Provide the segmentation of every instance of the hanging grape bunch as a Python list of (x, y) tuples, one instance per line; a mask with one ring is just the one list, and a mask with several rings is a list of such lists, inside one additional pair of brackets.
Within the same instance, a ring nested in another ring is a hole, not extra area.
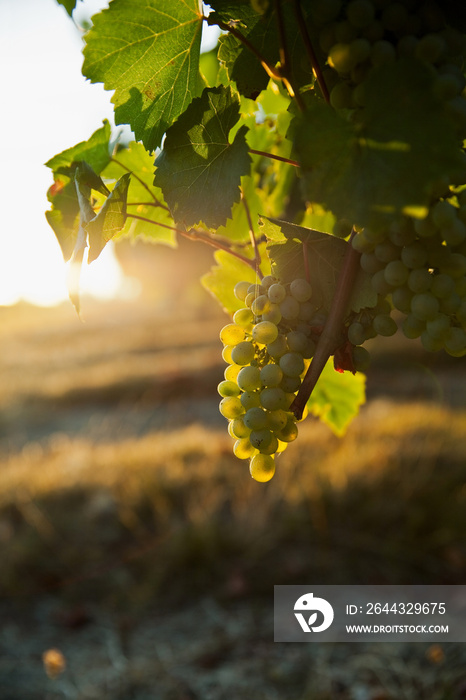
[(223, 358), (229, 364), (225, 371), (225, 380), (219, 384), (218, 391), (221, 396), (220, 411), (229, 421), (229, 433), (235, 439), (234, 454), (241, 459), (250, 459), (250, 474), (258, 481), (268, 481), (275, 473), (275, 454), (281, 452), (297, 437), (298, 431), (294, 414), (289, 410), (315, 349), (315, 343), (311, 337), (312, 326), (321, 319), (315, 318), (317, 311), (312, 302), (312, 287), (305, 279), (297, 279), (285, 286), (271, 276), (266, 276), (259, 285), (243, 281), (235, 286), (235, 296), (246, 305), (234, 313), (233, 322), (221, 329), (220, 338), (224, 345)]

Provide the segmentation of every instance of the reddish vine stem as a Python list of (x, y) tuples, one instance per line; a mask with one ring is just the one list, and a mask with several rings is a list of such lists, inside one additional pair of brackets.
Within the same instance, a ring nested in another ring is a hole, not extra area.
[(353, 229), (338, 278), (335, 293), (323, 331), (319, 338), (315, 352), (297, 395), (290, 408), (298, 420), (301, 418), (307, 402), (328, 360), (334, 353), (341, 341), (341, 335), (343, 323), (360, 263), (360, 253), (355, 250), (352, 245), (352, 240), (355, 234)]
[(267, 152), (259, 150), (249, 148), (247, 152), (257, 155), (259, 155), (280, 161), (292, 165), (296, 167), (300, 167), (300, 165), (297, 161), (284, 157)]
[(307, 241), (303, 241), (303, 260), (305, 273), (305, 277), (306, 281), (310, 283), (309, 256), (308, 244)]
[(313, 73), (325, 100), (328, 104), (330, 101), (330, 95), (323, 75), (312, 43), (308, 33), (304, 16), (302, 10), (300, 0), (294, 0), (294, 8), (300, 33), (308, 56)]
[(223, 250), (240, 260), (256, 271), (256, 258), (252, 259), (248, 258), (232, 248), (227, 243), (223, 243), (214, 239), (207, 233), (192, 229), (188, 231), (182, 230), (168, 224), (164, 224), (160, 222), (156, 222), (144, 217), (132, 214), (127, 214), (127, 218), (135, 219), (170, 230), (190, 240), (198, 241), (220, 250)]
[(281, 0), (275, 0), (275, 7), (277, 19), (279, 38), (280, 72), (284, 84), (291, 97), (294, 98), (299, 109), (303, 112), (305, 111), (305, 105), (302, 96), (293, 84), (290, 69), (291, 64), (288, 50), (286, 34), (281, 2)]

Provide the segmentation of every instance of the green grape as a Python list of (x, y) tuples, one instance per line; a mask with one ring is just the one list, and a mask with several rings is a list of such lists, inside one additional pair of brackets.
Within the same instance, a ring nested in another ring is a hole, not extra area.
[(283, 410), (288, 408), (289, 404), (287, 399), (287, 395), (280, 387), (269, 387), (263, 389), (260, 393), (260, 400), (262, 407), (269, 411), (273, 411), (281, 409)]
[(430, 335), (427, 330), (422, 332), (420, 337), (422, 345), (425, 350), (429, 352), (436, 352), (442, 349), (444, 344), (442, 339), (435, 338)]
[(439, 311), (439, 303), (436, 297), (432, 294), (428, 292), (413, 295), (411, 303), (411, 311), (418, 319), (425, 321), (435, 318)]
[(357, 30), (348, 20), (344, 20), (339, 22), (335, 25), (335, 34), (336, 42), (343, 44), (348, 44), (356, 38), (358, 34)]
[(242, 404), (246, 411), (254, 407), (260, 407), (261, 403), (260, 402), (260, 397), (259, 392), (253, 391), (245, 391), (240, 395), (240, 400)]
[(433, 277), (427, 268), (418, 268), (410, 271), (408, 278), (408, 286), (411, 291), (417, 294), (421, 293), (426, 292), (431, 288)]
[(300, 376), (292, 377), (284, 375), (280, 383), (280, 387), (287, 393), (291, 393), (296, 392), (299, 388), (301, 384), (301, 380)]
[(366, 39), (361, 37), (352, 41), (350, 45), (350, 50), (354, 61), (356, 65), (365, 62), (369, 58), (371, 51), (371, 43)]
[(220, 412), (225, 418), (230, 419), (238, 418), (239, 416), (243, 415), (245, 411), (243, 405), (238, 397), (228, 397), (224, 398), (220, 401), (219, 408)]
[(463, 328), (456, 327), (452, 327), (446, 340), (445, 341), (445, 350), (451, 355), (455, 357), (460, 357), (466, 355), (466, 333)]
[(456, 208), (449, 202), (444, 200), (436, 203), (432, 209), (432, 219), (434, 224), (439, 228), (447, 227), (453, 225), (456, 219)]
[(294, 377), (301, 375), (304, 370), (304, 362), (303, 358), (299, 353), (295, 352), (289, 352), (280, 357), (279, 363), (280, 367), (285, 375), (289, 376)]
[(235, 324), (243, 328), (248, 329), (250, 328), (254, 321), (254, 316), (252, 312), (249, 308), (243, 308), (236, 311), (233, 317), (233, 320)]
[(240, 459), (249, 459), (258, 453), (257, 449), (251, 444), (249, 437), (236, 440), (233, 449), (235, 456)]
[(407, 315), (402, 324), (402, 331), (406, 338), (410, 339), (414, 339), (420, 337), (422, 333), (425, 329), (425, 322), (410, 313)]
[(278, 283), (274, 283), (269, 287), (268, 292), (268, 296), (270, 301), (275, 304), (279, 304), (285, 299), (286, 295), (286, 289), (282, 284)]
[(384, 28), (382, 23), (378, 20), (374, 20), (374, 21), (362, 30), (362, 36), (368, 40), (372, 44), (379, 40), (383, 38), (384, 34)]
[(231, 363), (232, 361), (231, 357), (232, 353), (233, 350), (235, 346), (231, 345), (226, 345), (222, 350), (222, 359), (227, 363)]
[(294, 417), (290, 416), (289, 415), (286, 425), (280, 430), (276, 432), (276, 436), (280, 441), (289, 443), (293, 441), (297, 438), (298, 434), (298, 428), (295, 421)]
[(253, 366), (246, 366), (241, 369), (239, 373), (237, 378), (238, 386), (244, 391), (252, 391), (260, 387), (261, 384), (260, 379), (260, 368)]
[(370, 354), (365, 348), (360, 346), (353, 347), (352, 354), (353, 364), (356, 371), (364, 372), (369, 367), (370, 363)]
[(393, 305), (396, 309), (405, 313), (409, 313), (411, 308), (411, 300), (413, 296), (413, 292), (406, 286), (402, 286), (397, 288), (393, 291), (391, 296)]
[(297, 278), (291, 282), (290, 287), (290, 293), (298, 302), (303, 303), (307, 301), (311, 298), (312, 294), (312, 288), (308, 281), (301, 278)]
[(351, 242), (352, 247), (358, 252), (362, 253), (367, 252), (372, 252), (374, 249), (374, 244), (367, 236), (364, 231), (354, 236)]
[(220, 332), (220, 339), (224, 345), (236, 345), (245, 339), (245, 330), (239, 326), (235, 324), (230, 323), (223, 327)]
[(384, 263), (378, 260), (374, 253), (362, 253), (360, 260), (360, 264), (363, 270), (369, 274), (369, 275), (373, 275), (384, 267)]
[(466, 299), (463, 299), (460, 306), (457, 311), (456, 313), (456, 317), (458, 321), (464, 329), (466, 326)]
[(443, 273), (441, 273), (433, 276), (431, 287), (431, 293), (439, 299), (443, 299), (447, 298), (455, 291), (455, 287), (454, 280), (449, 276)]
[(457, 312), (461, 305), (461, 298), (454, 291), (450, 296), (446, 298), (441, 300), (440, 305), (440, 310), (448, 315), (452, 315)]
[[(463, 277), (458, 278), (454, 281), (452, 280), (454, 287), (451, 292), (455, 291), (461, 298), (466, 297), (466, 276), (461, 276)], [(443, 276), (441, 274), (437, 276), (439, 277)]]
[(243, 341), (233, 348), (231, 355), (232, 363), (239, 365), (247, 365), (254, 359), (255, 353), (255, 349), (251, 341)]
[(277, 359), (279, 358), (287, 352), (288, 352), (288, 347), (287, 343), (286, 338), (283, 334), (279, 334), (274, 342), (267, 344), (267, 351), (272, 358)]
[(253, 283), (255, 284), (250, 284), (248, 288), (248, 294), (254, 294), (255, 298), (262, 295), (266, 293), (266, 289), (260, 284)]
[(236, 437), (238, 439), (248, 437), (251, 431), (251, 429), (246, 426), (242, 417), (238, 417), (230, 421), (229, 426), (229, 432), (232, 437)]
[(435, 339), (444, 340), (447, 336), (450, 330), (450, 318), (446, 314), (440, 313), (432, 319), (426, 322), (426, 331), (431, 338)]
[(401, 37), (397, 45), (397, 53), (400, 58), (411, 58), (415, 55), (416, 49), (418, 42), (418, 38), (412, 34), (408, 34)]
[(428, 63), (434, 64), (438, 62), (441, 57), (445, 52), (446, 48), (445, 40), (438, 34), (435, 34), (427, 34), (420, 39), (416, 47), (415, 56), (419, 59)]
[(399, 248), (406, 247), (413, 243), (417, 237), (411, 220), (405, 220), (391, 225), (388, 232), (390, 242)]
[(257, 449), (261, 452), (269, 446), (272, 440), (273, 434), (269, 429), (261, 429), (259, 430), (253, 430), (249, 436), (249, 440), (252, 446)]
[(237, 299), (241, 300), (239, 301), (244, 301), (246, 298), (250, 284), (250, 282), (245, 281), (241, 281), (236, 284), (234, 288), (234, 293)]
[(244, 300), (246, 305), (250, 309), (257, 295), (253, 292), (249, 292)]
[(386, 263), (399, 260), (400, 256), (400, 251), (399, 247), (395, 245), (389, 240), (386, 240), (377, 244), (374, 250), (374, 254), (379, 261)]
[(217, 388), (220, 395), (225, 398), (227, 397), (238, 396), (240, 392), (238, 385), (233, 381), (226, 380), (219, 383)]
[(445, 227), (442, 228), (441, 233), (445, 242), (451, 246), (458, 246), (466, 240), (466, 226), (460, 219), (456, 219), (451, 226)]
[(375, 15), (375, 9), (370, 0), (351, 0), (346, 9), (346, 14), (349, 21), (355, 28), (360, 29), (367, 27), (374, 21)]
[(280, 323), (282, 316), (279, 305), (277, 304), (270, 304), (268, 311), (262, 314), (262, 321), (268, 321), (276, 325)]
[(272, 432), (270, 442), (266, 445), (262, 445), (260, 449), (260, 454), (273, 455), (278, 451), (279, 447), (279, 442), (275, 435)]
[(265, 387), (274, 387), (279, 385), (283, 378), (283, 373), (279, 366), (275, 364), (266, 364), (260, 371), (260, 375), (261, 385)]
[(229, 381), (236, 382), (238, 374), (241, 369), (241, 366), (236, 364), (231, 364), (225, 369), (224, 374), (225, 379)]
[(246, 426), (252, 430), (259, 430), (268, 427), (268, 422), (269, 420), (266, 412), (263, 408), (259, 407), (253, 407), (248, 409), (243, 417), (244, 422)]
[(401, 260), (391, 260), (386, 266), (384, 272), (385, 279), (387, 283), (395, 287), (399, 287), (404, 285), (408, 279), (409, 271), (408, 269)]
[(366, 100), (367, 102), (366, 93), (366, 86), (364, 82), (360, 82), (360, 83), (356, 85), (354, 89), (353, 88), (352, 98), (354, 105), (362, 107), (366, 106)]
[(269, 321), (262, 321), (253, 328), (252, 335), (254, 341), (261, 344), (268, 344), (273, 343), (277, 339), (278, 335), (278, 329), (276, 325)]
[(309, 301), (307, 302), (301, 303), (299, 309), (298, 320), (305, 321), (310, 321), (314, 315), (315, 311), (315, 306)]
[(372, 324), (373, 328), (377, 334), (386, 337), (394, 335), (396, 333), (397, 327), (396, 323), (391, 316), (384, 314), (379, 314), (374, 317)]
[(349, 44), (341, 43), (337, 43), (329, 50), (328, 61), (329, 65), (341, 74), (348, 74), (354, 66), (354, 61)]
[(380, 270), (373, 275), (371, 279), (371, 286), (374, 291), (379, 295), (384, 296), (392, 291), (393, 287), (386, 281), (385, 274), (385, 270)]
[(389, 63), (393, 63), (396, 59), (396, 51), (392, 44), (384, 39), (377, 41), (372, 45), (371, 54), (371, 60), (374, 66), (377, 66)]
[(280, 304), (280, 310), (284, 319), (291, 320), (297, 319), (299, 315), (300, 307), (299, 303), (293, 296), (287, 295), (284, 300)]
[(342, 109), (348, 109), (352, 108), (352, 89), (348, 84), (343, 82), (338, 82), (332, 89), (330, 93), (330, 103), (333, 108), (337, 110)]
[(290, 352), (297, 352), (304, 356), (304, 352), (305, 352), (308, 345), (308, 340), (307, 336), (300, 332), (296, 331), (290, 331), (287, 335), (287, 341)]
[(462, 89), (461, 81), (454, 75), (450, 74), (444, 74), (436, 77), (433, 87), (433, 91), (436, 97), (443, 100), (449, 100), (459, 95)]
[(251, 311), (255, 316), (259, 316), (266, 312), (270, 309), (270, 301), (267, 295), (263, 294), (255, 298), (251, 305)]
[(428, 217), (424, 219), (416, 219), (414, 222), (414, 228), (419, 237), (424, 238), (429, 238), (435, 235), (437, 231), (437, 229), (431, 218)]
[(428, 252), (422, 243), (417, 241), (402, 248), (401, 255), (401, 260), (406, 267), (412, 269), (422, 267), (427, 261)]
[(319, 43), (320, 47), (325, 54), (327, 54), (335, 43), (337, 43), (336, 33), (335, 29), (336, 25), (332, 23), (325, 26), (321, 28), (319, 35)]
[(441, 271), (447, 274), (456, 279), (464, 276), (466, 272), (466, 257), (459, 253), (451, 253), (447, 258), (447, 259), (440, 264)]
[(316, 348), (316, 344), (310, 337), (307, 341), (306, 346), (302, 353), (303, 357), (303, 358), (308, 359), (312, 358), (314, 356)]
[(279, 410), (270, 411), (268, 415), (268, 425), (271, 430), (280, 432), (286, 425), (288, 421), (289, 415), (286, 411), (282, 409), (277, 409)]
[(256, 454), (251, 460), (249, 469), (252, 478), (259, 482), (267, 482), (275, 475), (275, 462), (272, 456), (263, 454)]
[(365, 340), (365, 329), (362, 323), (358, 322), (354, 322), (349, 325), (348, 330), (348, 341), (354, 345), (361, 345)]
[(271, 275), (267, 275), (262, 279), (261, 284), (264, 288), (264, 289), (268, 290), (272, 284), (273, 284), (277, 281), (275, 277)]

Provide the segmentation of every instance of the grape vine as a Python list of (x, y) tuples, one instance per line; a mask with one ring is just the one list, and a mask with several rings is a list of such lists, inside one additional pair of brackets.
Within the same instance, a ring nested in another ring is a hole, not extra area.
[[(89, 262), (96, 259), (108, 241), (119, 236), (142, 237), (174, 247), (179, 236), (214, 247), (216, 265), (201, 280), (231, 317), (220, 333), (226, 367), (224, 380), (219, 383), (220, 411), (227, 420), (235, 456), (249, 461), (250, 473), (257, 481), (267, 481), (275, 474), (276, 458), (298, 435), (298, 425), (309, 413), (325, 421), (337, 434), (342, 434), (364, 400), (364, 373), (371, 359), (364, 343), (377, 336), (391, 336), (399, 329), (409, 339), (418, 339), (426, 351), (466, 355), (466, 133), (466, 11), (452, 0), (239, 0), (212, 0), (201, 12), (197, 0), (112, 0), (108, 8), (95, 16), (85, 37), (83, 75), (113, 91), (116, 124), (130, 124), (136, 141), (114, 145), (107, 122), (88, 139), (47, 161), (55, 179), (47, 194), (52, 207), (46, 214), (66, 260), (71, 262), (70, 297), (79, 310), (79, 269), (87, 247)], [(216, 49), (200, 53), (202, 25), (218, 26), (223, 31)], [(63, 3), (70, 16), (76, 3)]]

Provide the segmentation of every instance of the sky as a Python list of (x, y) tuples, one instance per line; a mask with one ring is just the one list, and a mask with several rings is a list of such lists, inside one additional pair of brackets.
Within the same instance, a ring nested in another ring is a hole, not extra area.
[[(113, 126), (112, 91), (104, 91), (102, 84), (92, 84), (81, 75), (83, 45), (80, 31), (56, 0), (0, 0), (0, 64), (2, 68), (2, 107), (0, 115), (0, 194), (2, 205), (0, 233), (0, 305), (10, 305), (22, 299), (39, 305), (51, 305), (67, 299), (66, 270), (59, 246), (45, 218), (45, 211), (50, 208), (46, 196), (47, 189), (52, 184), (51, 171), (43, 165), (48, 159), (65, 149), (87, 139), (107, 118)], [(111, 245), (107, 245), (97, 261), (83, 268), (81, 290), (104, 298), (127, 292), (130, 287), (125, 285)], [(108, 5), (104, 0), (80, 0), (73, 16), (76, 24)]]

